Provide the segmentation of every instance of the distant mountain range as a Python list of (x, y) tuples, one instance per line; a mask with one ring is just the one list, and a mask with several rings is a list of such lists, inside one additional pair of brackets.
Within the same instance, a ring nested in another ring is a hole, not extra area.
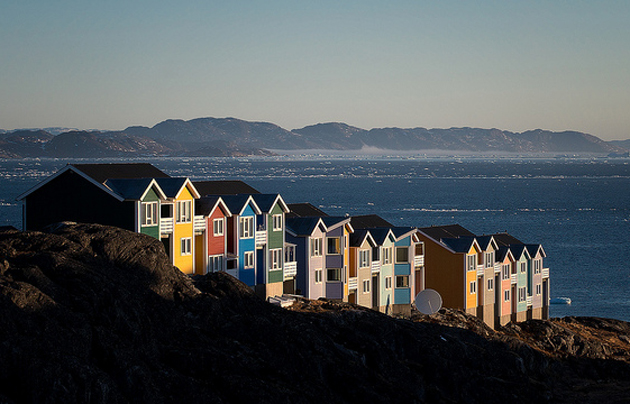
[(233, 118), (200, 118), (187, 121), (179, 120), (167, 120), (159, 123), (151, 128), (136, 126), (120, 131), (83, 131), (62, 128), (30, 129), (10, 131), (0, 130), (0, 158), (45, 157), (110, 157), (139, 156), (230, 156), (271, 155), (282, 150), (306, 150), (311, 149), (359, 151), (366, 148), (399, 151), (412, 151), (435, 150), (484, 153), (595, 153), (617, 155), (627, 155), (630, 145), (630, 140), (606, 142), (592, 135), (573, 131), (555, 132), (537, 129), (519, 133), (492, 129), (468, 128), (435, 129), (417, 128), (377, 128), (368, 130), (350, 126), (344, 123), (322, 123), (290, 131), (271, 123), (246, 121)]

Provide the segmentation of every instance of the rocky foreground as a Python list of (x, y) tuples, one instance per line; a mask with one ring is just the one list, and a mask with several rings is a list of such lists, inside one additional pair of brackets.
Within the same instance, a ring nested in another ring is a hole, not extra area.
[(213, 274), (191, 279), (171, 266), (159, 240), (115, 228), (92, 225), (62, 225), (48, 233), (0, 231), (0, 403), (213, 403), (238, 402), (287, 403), (353, 403), (358, 401), (385, 403), (449, 403), (630, 402), (630, 323), (596, 318), (569, 318), (511, 324), (496, 333), (475, 318), (447, 309), (431, 317), (415, 313), (411, 319), (396, 319), (349, 304), (320, 301), (299, 301), (289, 309), (281, 309), (259, 300), (246, 286), (226, 274)]

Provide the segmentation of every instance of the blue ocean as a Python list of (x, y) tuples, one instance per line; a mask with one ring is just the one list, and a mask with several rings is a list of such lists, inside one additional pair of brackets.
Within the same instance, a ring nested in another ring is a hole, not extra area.
[[(310, 202), (332, 215), (377, 214), (396, 225), (422, 227), (457, 223), (480, 235), (506, 231), (525, 242), (542, 244), (547, 254), (544, 264), (550, 271), (551, 297), (570, 297), (572, 305), (551, 305), (552, 317), (575, 316), (607, 317), (630, 321), (630, 159), (557, 157), (553, 158), (498, 157), (494, 158), (417, 156), (395, 157), (380, 156), (352, 157), (310, 155), (266, 158), (180, 158), (136, 160), (152, 163), (170, 175), (190, 177), (194, 180), (213, 179), (241, 179), (264, 193), (280, 193), (287, 203)], [(120, 162), (120, 160), (87, 160), (34, 159), (30, 160), (0, 160), (0, 225), (10, 225), (21, 228), (21, 208), (15, 198), (67, 164), (77, 162)]]

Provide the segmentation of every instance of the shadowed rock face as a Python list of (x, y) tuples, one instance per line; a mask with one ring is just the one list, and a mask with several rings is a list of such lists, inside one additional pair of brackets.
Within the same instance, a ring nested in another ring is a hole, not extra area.
[(598, 319), (571, 319), (520, 323), (495, 333), (474, 318), (449, 309), (430, 317), (417, 314), (411, 319), (396, 319), (349, 304), (302, 300), (286, 311), (259, 300), (248, 287), (224, 273), (189, 278), (170, 265), (159, 240), (114, 228), (95, 225), (66, 224), (48, 233), (10, 231), (0, 232), (0, 403), (37, 402), (149, 403), (246, 402), (282, 403), (433, 402), (503, 403), (510, 402), (565, 402), (623, 398), (629, 394), (628, 323)]

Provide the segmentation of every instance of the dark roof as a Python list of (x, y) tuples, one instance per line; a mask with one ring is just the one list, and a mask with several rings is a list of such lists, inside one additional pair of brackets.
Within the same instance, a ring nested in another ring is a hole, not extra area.
[(187, 178), (185, 177), (171, 177), (167, 178), (156, 178), (156, 181), (167, 197), (172, 198), (176, 197), (176, 196), (186, 182)]
[(258, 206), (262, 212), (270, 212), (279, 196), (279, 194), (263, 194), (257, 193), (259, 194), (253, 194), (252, 196), (255, 202)]
[(287, 215), (287, 217), (325, 217), (329, 215), (321, 210), (310, 203), (295, 203), (293, 204), (288, 204), (290, 211)]
[(285, 223), (287, 228), (290, 232), (299, 236), (307, 236), (312, 234), (320, 220), (320, 217), (298, 217), (294, 218), (287, 218)]
[(226, 205), (230, 211), (234, 214), (238, 215), (242, 211), (246, 204), (250, 196), (249, 194), (238, 194), (236, 195), (223, 195), (221, 196)]
[(392, 227), (391, 229), (397, 239), (404, 235), (418, 229), (411, 227)]
[(198, 191), (202, 196), (209, 195), (225, 195), (248, 194), (259, 194), (260, 192), (244, 182), (239, 180), (217, 180), (213, 181), (194, 181), (193, 184)]
[(323, 217), (321, 218), (324, 224), (328, 227), (332, 227), (341, 223), (345, 221), (349, 221), (349, 218), (345, 217), (334, 217), (326, 216), (328, 217)]
[(456, 238), (444, 238), (440, 240), (449, 247), (456, 252), (462, 252), (467, 253), (470, 249), (474, 243), (475, 239), (470, 237), (460, 237)]
[(496, 253), (497, 259), (497, 261), (503, 261), (507, 255), (510, 250), (510, 248), (506, 246), (500, 246)]
[(507, 233), (497, 233), (492, 235), (499, 246), (507, 246), (511, 245), (524, 244), (523, 242)]
[(213, 209), (221, 198), (220, 196), (210, 195), (208, 196), (204, 196), (201, 198), (195, 200), (195, 214), (202, 215), (206, 216), (210, 214)]
[(148, 163), (109, 163), (107, 164), (71, 164), (73, 167), (100, 183), (104, 183), (108, 179), (150, 178), (166, 178), (170, 176)]
[[(371, 228), (369, 230), (375, 242), (379, 245), (383, 245), (386, 241), (387, 237), (391, 230), (390, 228)], [(354, 222), (351, 223), (354, 224)]]
[(393, 227), (395, 226), (379, 216), (375, 214), (367, 215), (352, 216), (351, 221), (352, 226), (356, 229), (377, 228)]
[(476, 238), (479, 245), (482, 250), (487, 250), (488, 248), (488, 246), (492, 240), (492, 236), (477, 236)]
[(113, 191), (127, 200), (140, 200), (152, 181), (152, 178), (144, 178), (134, 179), (131, 178), (127, 179), (107, 179), (104, 184), (109, 187)]
[(357, 247), (358, 247), (364, 242), (365, 238), (369, 236), (370, 235), (370, 231), (366, 229), (359, 229), (354, 232), (355, 233), (350, 234), (350, 246)]
[(427, 235), (435, 240), (440, 240), (444, 238), (454, 238), (466, 236), (469, 237), (474, 237), (474, 234), (458, 224), (453, 225), (439, 226), (434, 226), (422, 228), (417, 229), (421, 231)]

